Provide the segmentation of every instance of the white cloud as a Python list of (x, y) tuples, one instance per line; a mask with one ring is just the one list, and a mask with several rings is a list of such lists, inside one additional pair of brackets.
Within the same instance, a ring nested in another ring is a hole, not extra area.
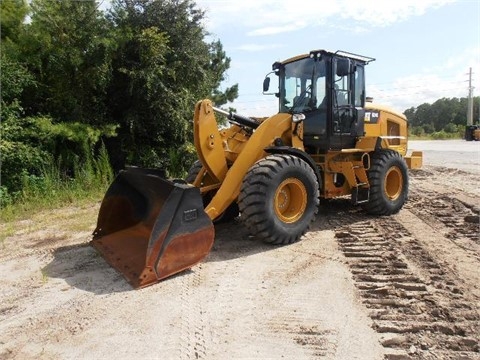
[(374, 97), (374, 101), (383, 104), (392, 106), (398, 110), (403, 111), (408, 108), (417, 106), (423, 103), (432, 103), (444, 97), (449, 98), (455, 97), (459, 98), (468, 96), (468, 74), (470, 66), (476, 79), (472, 84), (476, 89), (476, 94), (480, 93), (480, 47), (468, 48), (463, 52), (446, 59), (442, 64), (435, 67), (423, 69), (422, 72), (404, 77), (395, 79), (393, 83), (389, 84), (374, 84), (367, 86), (367, 95)]
[[(469, 67), (478, 67), (480, 63), (480, 42), (479, 46), (466, 49), (463, 52), (454, 54), (449, 56), (444, 63), (439, 66), (434, 67), (431, 71), (438, 72), (455, 70), (460, 68)], [(480, 76), (477, 76), (477, 79), (480, 79)]]
[(243, 115), (254, 117), (266, 117), (278, 113), (278, 99), (274, 97), (270, 96), (263, 95), (263, 97), (253, 101), (235, 101), (231, 106), (235, 108), (237, 113)]
[(249, 52), (255, 52), (267, 50), (280, 48), (285, 46), (286, 45), (276, 44), (260, 44), (248, 43), (250, 44), (245, 44), (233, 47), (232, 46), (232, 50), (237, 50)]
[(300, 23), (299, 23), (290, 23), (292, 24), (287, 24), (283, 26), (271, 26), (259, 28), (256, 29), (247, 33), (247, 36), (258, 36), (273, 35), (287, 32), (296, 31), (304, 28), (308, 25)]
[(207, 10), (207, 27), (213, 31), (219, 26), (237, 24), (250, 29), (249, 35), (254, 36), (275, 34), (279, 32), (294, 31), (307, 26), (317, 26), (321, 24), (347, 27), (355, 30), (376, 27), (384, 27), (391, 24), (403, 21), (411, 17), (424, 14), (428, 9), (440, 7), (457, 0), (400, 0), (388, 1), (366, 0), (343, 0), (331, 1), (305, 0), (301, 2), (288, 0), (244, 0), (240, 1), (234, 0), (196, 0), (199, 6)]
[(363, 0), (365, 1), (354, 1), (346, 0), (341, 2), (345, 6), (340, 15), (345, 19), (349, 19), (357, 21), (361, 23), (367, 23), (375, 27), (384, 27), (394, 23), (401, 22), (413, 16), (419, 16), (423, 14), (430, 8), (437, 8), (449, 3), (455, 2), (455, 0), (425, 0), (381, 1)]

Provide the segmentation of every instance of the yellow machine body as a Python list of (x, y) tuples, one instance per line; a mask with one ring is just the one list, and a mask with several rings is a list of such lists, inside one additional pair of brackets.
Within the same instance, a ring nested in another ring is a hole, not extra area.
[[(209, 99), (197, 102), (194, 119), (194, 136), (198, 157), (204, 166), (193, 183), (203, 194), (216, 189), (216, 195), (204, 209), (213, 221), (224, 212), (231, 203), (237, 200), (241, 185), (246, 172), (254, 163), (268, 154), (265, 149), (274, 146), (277, 139), (281, 139), (282, 144), (304, 152), (301, 130), (301, 125), (297, 126), (293, 123), (291, 114), (279, 113), (269, 118), (264, 119), (253, 134), (235, 123), (224, 129), (219, 129), (214, 113), (213, 105)], [(367, 172), (370, 164), (370, 154), (380, 145), (380, 149), (390, 149), (400, 153), (405, 160), (409, 169), (421, 168), (423, 161), (423, 152), (413, 151), (407, 157), (407, 142), (408, 134), (406, 117), (385, 106), (366, 103), (365, 136), (358, 139), (355, 148), (328, 151), (324, 154), (309, 154), (324, 177), (320, 180), (323, 185), (320, 194), (322, 198), (332, 198), (348, 195), (360, 184), (368, 184)], [(340, 174), (347, 180), (339, 186), (336, 179)]]

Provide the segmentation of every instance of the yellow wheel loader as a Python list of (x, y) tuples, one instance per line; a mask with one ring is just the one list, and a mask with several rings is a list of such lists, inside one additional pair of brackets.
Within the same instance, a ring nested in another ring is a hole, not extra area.
[[(159, 170), (128, 168), (119, 174), (108, 190), (102, 203), (92, 244), (112, 266), (122, 273), (135, 288), (146, 286), (193, 266), (207, 256), (214, 241), (214, 222), (238, 216), (254, 237), (273, 244), (288, 244), (296, 241), (306, 232), (316, 216), (320, 199), (348, 196), (370, 214), (387, 215), (397, 213), (406, 201), (408, 192), (408, 168), (419, 168), (422, 163), (422, 152), (414, 152), (407, 157), (407, 122), (404, 116), (385, 107), (366, 102), (364, 68), (373, 58), (340, 51), (315, 50), (274, 64), (271, 74), (278, 78), (278, 88), (273, 94), (279, 98), (279, 113), (267, 118), (252, 118), (218, 109), (208, 100), (198, 101), (194, 113), (194, 142), (199, 156), (184, 182), (165, 180)], [(230, 123), (229, 128), (219, 128), (215, 113), (226, 115)], [(269, 91), (270, 79), (267, 75), (263, 85), (265, 94)]]

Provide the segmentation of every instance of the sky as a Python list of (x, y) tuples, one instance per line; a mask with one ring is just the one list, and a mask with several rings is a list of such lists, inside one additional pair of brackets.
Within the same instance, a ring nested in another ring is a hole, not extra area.
[(196, 0), (196, 5), (206, 11), (205, 26), (210, 35), (207, 40), (220, 40), (232, 64), (221, 88), (239, 84), (239, 97), (232, 105), (238, 113), (250, 116), (266, 116), (278, 112), (277, 97), (262, 94), (262, 84), (273, 63), (316, 49), (342, 50), (375, 58), (366, 68), (367, 96), (373, 96), (374, 102), (390, 106), (401, 112), (424, 103), (432, 103), (439, 98), (468, 97), (469, 69), (473, 68), (472, 83), (474, 96), (480, 96), (480, 0), (331, 0), (327, 1), (311, 0), (296, 1), (288, 0)]

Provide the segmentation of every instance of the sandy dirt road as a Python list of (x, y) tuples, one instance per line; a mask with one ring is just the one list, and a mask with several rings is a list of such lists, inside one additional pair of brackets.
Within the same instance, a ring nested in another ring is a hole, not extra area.
[(88, 245), (96, 220), (99, 203), (81, 207), (71, 207), (37, 215), (28, 220), (1, 225), (0, 264), (0, 359), (335, 359), (480, 359), (480, 243), (479, 232), (480, 194), (480, 143), (454, 142), (412, 142), (411, 147), (425, 152), (425, 167), (411, 173), (409, 202), (394, 216), (377, 218), (369, 216), (346, 200), (330, 201), (321, 205), (319, 216), (312, 229), (298, 243), (281, 247), (268, 246), (251, 238), (241, 224), (235, 221), (217, 226), (214, 248), (205, 261), (188, 271), (148, 288), (135, 290)]

